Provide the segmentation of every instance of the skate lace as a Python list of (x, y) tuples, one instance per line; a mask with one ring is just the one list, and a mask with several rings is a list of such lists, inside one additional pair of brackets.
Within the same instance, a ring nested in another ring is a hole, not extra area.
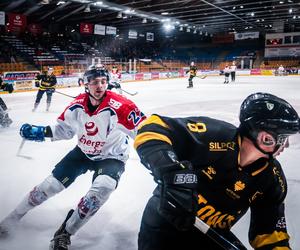
[(54, 240), (53, 238), (55, 248), (53, 249), (68, 249), (68, 245), (72, 244), (71, 243), (70, 239), (70, 235), (68, 233), (65, 233), (58, 235), (54, 237)]

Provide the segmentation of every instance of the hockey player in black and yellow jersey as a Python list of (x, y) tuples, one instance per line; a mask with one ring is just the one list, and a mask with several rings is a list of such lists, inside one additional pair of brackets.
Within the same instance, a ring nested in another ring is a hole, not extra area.
[[(135, 147), (142, 162), (152, 173), (154, 179), (158, 184), (146, 206), (143, 215), (139, 234), (138, 245), (138, 250), (197, 249), (207, 249), (212, 250), (223, 249), (212, 240), (194, 227), (195, 216), (229, 240), (235, 239), (230, 231), (231, 227), (251, 208), (251, 219), (249, 231), (249, 242), (254, 249), (267, 250), (286, 250), (290, 249), (284, 210), (284, 202), (287, 192), (287, 185), (285, 176), (280, 164), (275, 158), (289, 145), (288, 139), (290, 135), (298, 133), (300, 128), (299, 116), (292, 106), (284, 100), (273, 95), (265, 93), (256, 93), (247, 97), (241, 105), (240, 114), (240, 126), (236, 127), (227, 122), (206, 117), (196, 117), (174, 118), (152, 115), (145, 122), (141, 124), (135, 142)], [(237, 246), (241, 243), (236, 241)]]
[(187, 88), (193, 88), (193, 78), (196, 76), (197, 72), (197, 68), (194, 63), (195, 62), (191, 62), (190, 67), (190, 69), (185, 72), (188, 73), (189, 73), (189, 80), (188, 78), (189, 86), (188, 84)]
[(53, 72), (53, 68), (48, 68), (48, 71), (45, 71), (45, 73), (41, 75), (37, 75), (35, 81), (36, 88), (37, 87), (39, 87), (34, 105), (33, 112), (36, 110), (39, 104), (41, 99), (45, 92), (46, 92), (47, 97), (46, 104), (47, 102), (46, 111), (49, 111), (49, 108), (51, 104), (52, 95), (55, 91), (55, 85), (57, 84), (57, 80), (56, 77)]

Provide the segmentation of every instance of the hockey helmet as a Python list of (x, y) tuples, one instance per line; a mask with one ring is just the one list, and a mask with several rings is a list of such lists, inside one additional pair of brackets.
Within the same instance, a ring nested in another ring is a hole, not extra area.
[(108, 83), (109, 79), (109, 75), (108, 71), (104, 68), (100, 68), (100, 67), (95, 66), (93, 67), (92, 67), (84, 73), (84, 83), (88, 84), (90, 81), (98, 77), (106, 77)]
[(294, 134), (299, 132), (300, 128), (300, 122), (299, 117), (297, 113), (293, 107), (286, 101), (274, 95), (267, 93), (262, 93), (258, 92), (250, 95), (245, 99), (241, 105), (239, 118), (240, 122), (240, 126), (241, 130), (249, 134), (252, 131), (265, 131), (277, 137), (280, 135), (289, 135)]

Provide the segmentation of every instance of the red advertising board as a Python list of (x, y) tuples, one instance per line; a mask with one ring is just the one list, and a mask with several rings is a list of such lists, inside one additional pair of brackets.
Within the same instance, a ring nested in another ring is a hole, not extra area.
[(135, 80), (143, 80), (143, 78), (144, 74), (142, 73), (138, 73), (136, 74), (135, 75)]
[(261, 70), (259, 69), (251, 69), (250, 75), (261, 75)]
[(93, 27), (94, 29), (94, 25), (89, 23), (80, 23), (80, 33), (85, 34), (93, 34), (94, 32)]
[(18, 33), (19, 32), (23, 32), (25, 30), (27, 23), (27, 16), (20, 14), (10, 13), (9, 12), (8, 17), (9, 22), (8, 20), (7, 30), (10, 32), (14, 32)]

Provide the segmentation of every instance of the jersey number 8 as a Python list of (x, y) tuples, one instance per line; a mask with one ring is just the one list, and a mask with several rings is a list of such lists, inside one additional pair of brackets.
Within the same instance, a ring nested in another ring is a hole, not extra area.
[(203, 123), (188, 123), (187, 125), (188, 129), (192, 132), (195, 132), (202, 133), (207, 131), (206, 125)]

